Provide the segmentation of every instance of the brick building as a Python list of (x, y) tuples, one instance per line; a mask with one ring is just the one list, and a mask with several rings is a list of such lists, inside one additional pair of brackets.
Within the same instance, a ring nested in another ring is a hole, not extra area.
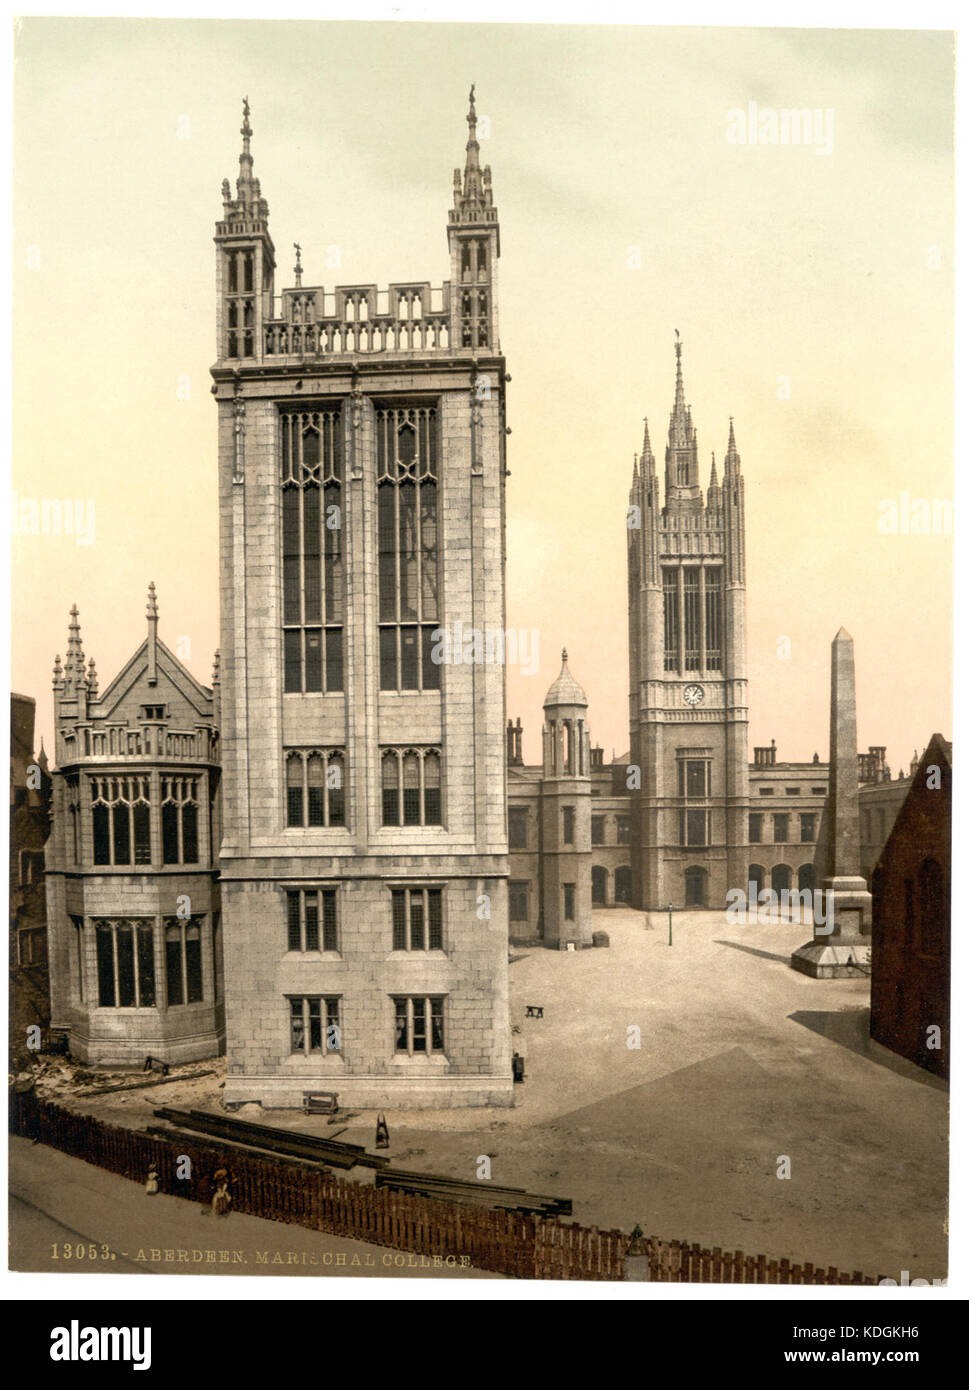
[(66, 661), (56, 658), (53, 678), (57, 769), (53, 776), (53, 828), (47, 853), (47, 901), (51, 979), (51, 1028), (66, 1036), (69, 1053), (85, 1063), (108, 1066), (141, 1066), (148, 1055), (170, 1063), (214, 1056), (223, 1046), (222, 954), (215, 855), (220, 836), (217, 675), (214, 690), (202, 688), (158, 637), (158, 610), (153, 585), (149, 589), (146, 639), (102, 694), (93, 658), (85, 667), (77, 608), (71, 611)]
[(227, 1102), (298, 1106), (305, 1090), (335, 1089), (347, 1105), (416, 1106), (511, 1104), (503, 666), (489, 659), (488, 635), (504, 630), (505, 366), (499, 345), (497, 287), (499, 229), (489, 170), (480, 166), (472, 90), (464, 168), (456, 171), (447, 228), (451, 273), (441, 286), (418, 280), (326, 287), (306, 285), (298, 247), (293, 287), (278, 290), (267, 206), (253, 172), (247, 104), (235, 197), (226, 179), (216, 236), (217, 360), (212, 372), (219, 425), (223, 711), (223, 818), (221, 889), (226, 930)]
[(873, 872), (872, 885), (871, 992), (871, 1036), (878, 1042), (936, 1074), (949, 1076), (950, 932), (952, 745), (935, 733), (910, 780), (909, 789)]

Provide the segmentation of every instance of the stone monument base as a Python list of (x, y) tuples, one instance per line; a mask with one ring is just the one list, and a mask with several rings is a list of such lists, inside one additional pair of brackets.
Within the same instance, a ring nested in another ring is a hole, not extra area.
[(870, 948), (870, 938), (860, 938), (856, 941), (833, 943), (813, 940), (792, 953), (790, 962), (793, 969), (819, 979), (858, 977), (859, 971), (866, 973), (869, 966)]

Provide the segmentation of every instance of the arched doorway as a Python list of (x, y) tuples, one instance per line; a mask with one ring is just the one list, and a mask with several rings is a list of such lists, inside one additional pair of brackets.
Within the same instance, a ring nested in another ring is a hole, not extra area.
[(748, 867), (748, 895), (751, 905), (755, 905), (764, 886), (765, 870), (763, 865), (751, 863)]
[(608, 876), (607, 871), (603, 866), (594, 865), (591, 872), (592, 882), (592, 903), (599, 905), (605, 905), (607, 901), (607, 882)]
[(790, 866), (782, 864), (773, 866), (771, 873), (771, 886), (774, 892), (778, 894), (783, 891), (790, 891), (792, 878)]
[(615, 870), (615, 902), (630, 905), (632, 901), (632, 874), (630, 866), (621, 866)]
[(815, 885), (815, 876), (813, 864), (807, 863), (800, 866), (798, 870), (798, 891), (802, 892), (806, 890), (813, 892)]
[(687, 907), (700, 908), (705, 907), (706, 891), (706, 871), (701, 867), (693, 866), (685, 870), (685, 902)]

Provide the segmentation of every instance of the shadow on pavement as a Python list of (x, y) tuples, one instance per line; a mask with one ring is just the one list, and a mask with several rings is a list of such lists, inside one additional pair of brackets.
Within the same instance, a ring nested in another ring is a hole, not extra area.
[(832, 1041), (905, 1078), (941, 1091), (948, 1091), (948, 1084), (941, 1078), (937, 1077), (874, 1041), (869, 1034), (870, 1008), (853, 1010), (833, 1011), (796, 1011), (788, 1016), (791, 1020)]

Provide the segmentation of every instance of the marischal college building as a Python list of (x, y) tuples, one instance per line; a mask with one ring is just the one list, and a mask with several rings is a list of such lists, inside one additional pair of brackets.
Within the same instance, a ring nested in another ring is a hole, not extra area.
[[(57, 756), (47, 868), (52, 1020), (77, 1058), (97, 1066), (228, 1056), (224, 1102), (293, 1108), (308, 1090), (336, 1090), (345, 1105), (391, 1107), (511, 1105), (513, 1093), (508, 984), (509, 940), (565, 949), (592, 945), (592, 909), (609, 906), (722, 908), (730, 886), (814, 887), (814, 849), (828, 782), (825, 763), (779, 763), (773, 745), (747, 760), (744, 479), (731, 421), (723, 460), (703, 489), (678, 340), (662, 494), (647, 430), (633, 476), (628, 515), (630, 753), (608, 765), (591, 741), (587, 699), (566, 658), (544, 704), (542, 765), (524, 765), (521, 719), (508, 720), (501, 664), (440, 660), (440, 629), (500, 633), (505, 627), (505, 367), (498, 327), (499, 227), (489, 168), (480, 166), (472, 88), (464, 169), (456, 169), (447, 226), (449, 279), (335, 286), (304, 285), (298, 249), (293, 287), (278, 290), (268, 207), (253, 171), (248, 103), (235, 193), (226, 179), (215, 235), (217, 357), (212, 371), (218, 426), (222, 643), (211, 690), (200, 685), (160, 640), (157, 596), (149, 592), (147, 639), (102, 694), (72, 612), (66, 664), (55, 663)], [(887, 782), (882, 749), (862, 758), (862, 781)]]

